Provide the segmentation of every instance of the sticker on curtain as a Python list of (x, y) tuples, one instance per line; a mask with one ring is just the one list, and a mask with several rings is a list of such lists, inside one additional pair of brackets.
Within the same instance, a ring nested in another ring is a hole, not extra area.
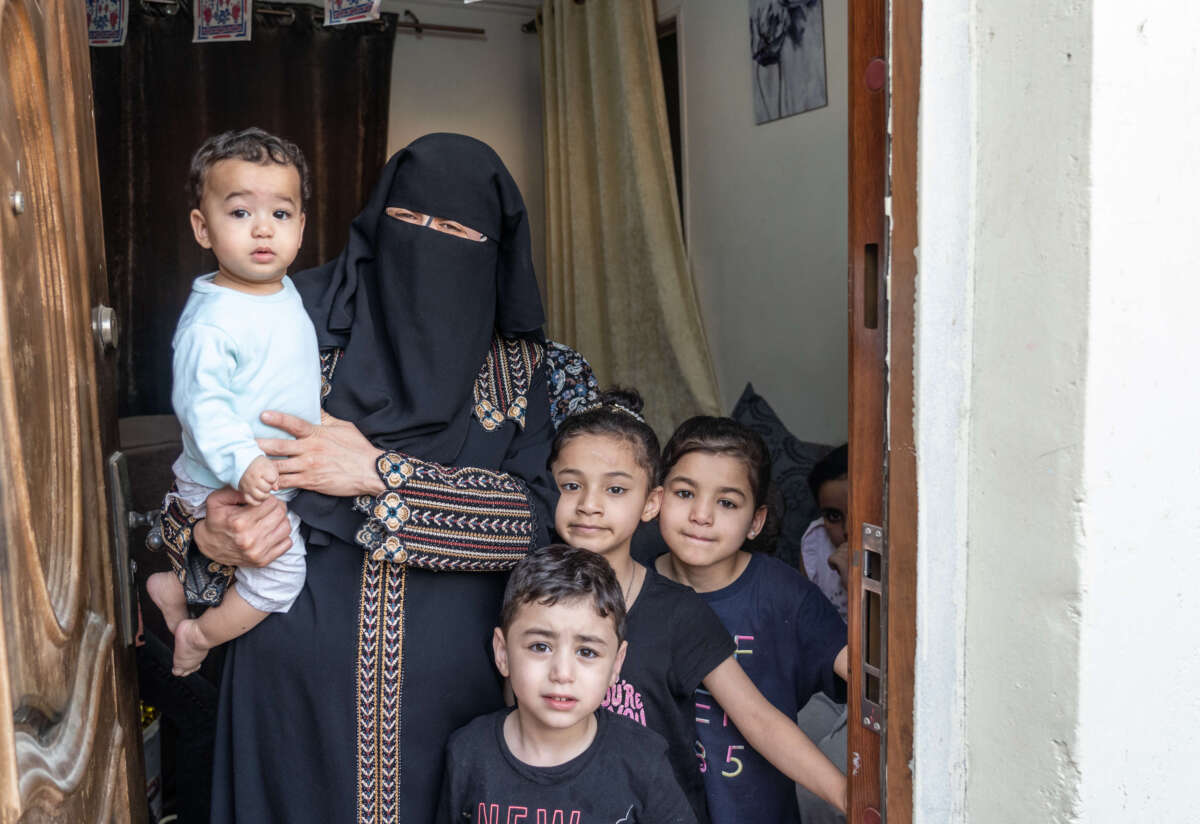
[(380, 16), (380, 0), (325, 0), (325, 26), (339, 25), (368, 20), (377, 20)]
[(126, 37), (128, 18), (128, 0), (87, 0), (86, 8), (88, 31), (88, 41), (90, 46), (123, 46)]
[(217, 42), (250, 41), (253, 14), (252, 0), (194, 0), (193, 18), (194, 22), (193, 42)]

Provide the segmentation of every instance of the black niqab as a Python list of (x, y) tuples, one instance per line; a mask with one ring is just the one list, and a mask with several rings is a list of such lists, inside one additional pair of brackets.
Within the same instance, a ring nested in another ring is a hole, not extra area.
[[(336, 260), (293, 277), (313, 321), (321, 349), (343, 349), (324, 409), (335, 417), (352, 422), (375, 446), (446, 465), (472, 465), (472, 456), (461, 454), (472, 420), (474, 385), (496, 330), (506, 336), (542, 338), (544, 316), (533, 267), (528, 220), (519, 189), (496, 153), (486, 144), (461, 134), (428, 134), (390, 158), (362, 213), (352, 223), (348, 245)], [(308, 524), (350, 540), (362, 517), (351, 512), (350, 501), (303, 490), (289, 505)], [(392, 206), (458, 222), (487, 236), (483, 243), (397, 220), (385, 213)]]
[[(544, 317), (532, 262), (528, 220), (520, 192), (498, 155), (483, 142), (459, 134), (430, 134), (415, 141), (389, 160), (362, 213), (353, 221), (348, 246), (334, 262), (294, 276), (315, 325), (321, 348), (342, 347), (336, 380), (323, 406), (331, 415), (352, 422), (376, 445), (442, 464), (454, 464), (470, 424), (474, 383), (496, 330), (509, 337), (541, 334)], [(394, 206), (454, 221), (483, 233), (489, 240), (476, 242), (391, 218), (385, 212)]]

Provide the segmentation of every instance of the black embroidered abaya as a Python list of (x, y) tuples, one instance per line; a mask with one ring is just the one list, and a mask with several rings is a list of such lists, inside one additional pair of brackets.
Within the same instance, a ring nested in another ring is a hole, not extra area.
[[(527, 549), (545, 542), (555, 494), (546, 467), (551, 432), (541, 328), (543, 317), (531, 263), (528, 224), (518, 190), (493, 150), (459, 135), (429, 135), (392, 157), (338, 260), (295, 276), (323, 348), (326, 411), (354, 423), (381, 451), (376, 467), (387, 488), (380, 496), (340, 499), (303, 491), (291, 504), (309, 527), (307, 583), (290, 612), (271, 616), (230, 645), (224, 670), (214, 770), (213, 822), (399, 822), (425, 824), (433, 820), (447, 736), (474, 717), (502, 706), (501, 686), (491, 661), (490, 632), (497, 619), (506, 571)], [(450, 220), (487, 235), (482, 243), (403, 222), (386, 214), (390, 206)], [(163, 533), (175, 553), (192, 555), (189, 569), (198, 569), (188, 522), (167, 511)], [(192, 581), (189, 594), (213, 589)]]

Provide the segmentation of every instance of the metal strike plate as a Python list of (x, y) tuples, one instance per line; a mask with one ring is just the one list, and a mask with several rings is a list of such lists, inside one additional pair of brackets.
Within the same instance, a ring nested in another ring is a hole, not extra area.
[(887, 601), (885, 584), (886, 534), (882, 526), (863, 523), (861, 527), (862, 547), (862, 560), (860, 598), (862, 627), (860, 664), (862, 675), (861, 722), (864, 727), (882, 735), (885, 726), (886, 686), (886, 659)]

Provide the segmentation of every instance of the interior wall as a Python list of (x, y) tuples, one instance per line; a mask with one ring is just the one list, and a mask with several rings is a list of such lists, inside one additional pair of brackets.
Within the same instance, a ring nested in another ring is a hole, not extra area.
[(679, 14), (687, 245), (725, 409), (730, 409), (749, 380), (771, 404), (791, 431), (804, 440), (841, 444), (847, 436), (847, 20), (845, 3), (825, 0), (824, 11), (828, 106), (758, 126), (754, 122), (747, 2), (725, 0), (659, 0), (659, 19)]
[(405, 9), (411, 9), (423, 22), (487, 29), (484, 37), (427, 33), (420, 36), (405, 30), (397, 33), (392, 69), (388, 140), (389, 154), (429, 132), (456, 132), (471, 135), (491, 145), (502, 158), (523, 193), (530, 220), (535, 268), (544, 287), (545, 200), (539, 42), (537, 35), (523, 33), (520, 26), (534, 15), (532, 11), (464, 7), (461, 3), (383, 0), (383, 10), (402, 16)]

